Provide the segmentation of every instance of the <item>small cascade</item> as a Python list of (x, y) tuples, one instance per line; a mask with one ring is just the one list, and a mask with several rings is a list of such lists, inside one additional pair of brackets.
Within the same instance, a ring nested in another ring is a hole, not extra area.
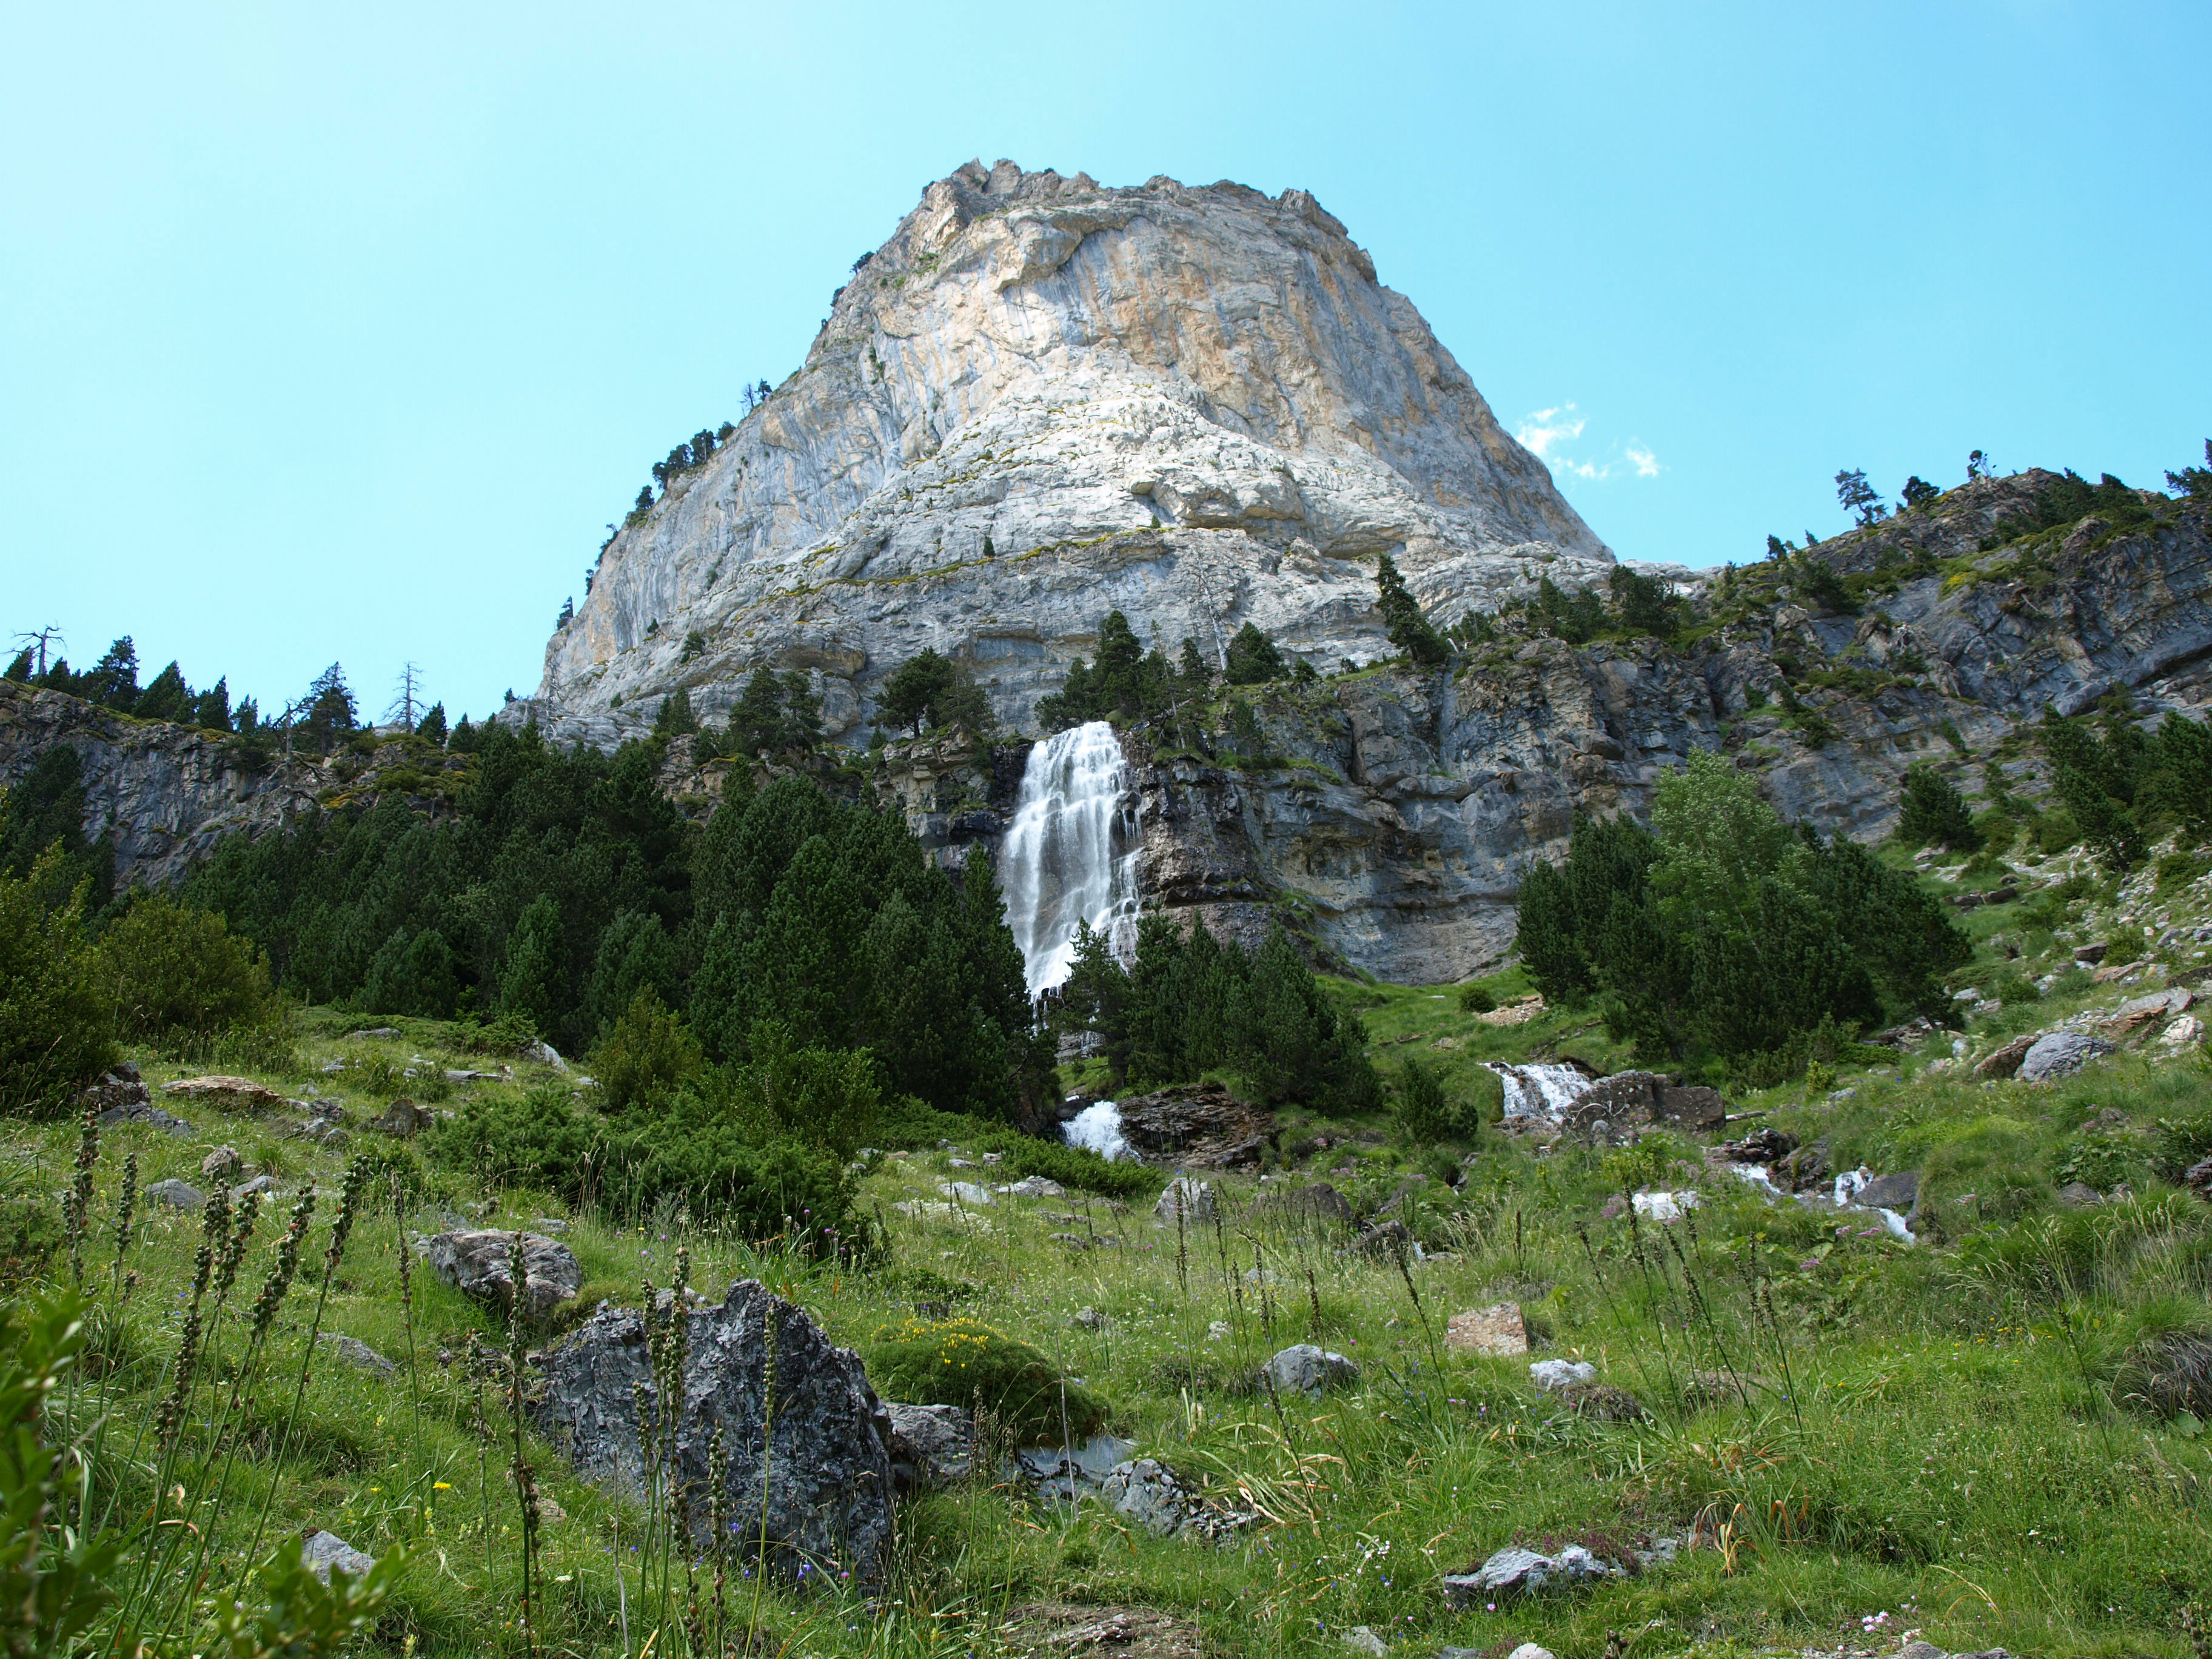
[(1002, 840), (999, 867), (1008, 926), (1023, 953), (1027, 988), (1032, 998), (1063, 983), (1072, 969), (1078, 925), (1087, 921), (1126, 962), (1133, 951), (1138, 909), (1137, 864), (1142, 849), (1139, 805), (1116, 736), (1108, 722), (1096, 720), (1057, 734), (1034, 746), (1029, 753), (1014, 817)]
[(1553, 1063), (1513, 1065), (1500, 1062), (1488, 1066), (1500, 1077), (1504, 1085), (1504, 1115), (1506, 1122), (1558, 1123), (1571, 1103), (1591, 1086), (1592, 1080), (1574, 1066)]
[(1137, 1156), (1122, 1133), (1118, 1103), (1109, 1101), (1094, 1102), (1063, 1126), (1063, 1138), (1069, 1146), (1092, 1151), (1108, 1160), (1134, 1160)]

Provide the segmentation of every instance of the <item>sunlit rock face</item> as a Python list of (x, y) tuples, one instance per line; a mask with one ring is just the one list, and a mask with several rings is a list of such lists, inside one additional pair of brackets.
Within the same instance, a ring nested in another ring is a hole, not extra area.
[(702, 714), (719, 715), (755, 666), (815, 672), (832, 736), (864, 740), (880, 677), (927, 645), (969, 661), (1004, 722), (1020, 731), (1111, 608), (1123, 610), (1145, 641), (1174, 652), (1189, 637), (1213, 659), (1248, 619), (1321, 669), (1370, 662), (1388, 652), (1374, 604), (1376, 556), (1391, 552), (1434, 619), (1447, 623), (1531, 584), (1540, 568), (1570, 583), (1600, 572), (1613, 556), (1558, 494), (1543, 465), (1513, 441), (1407, 299), (1377, 283), (1371, 260), (1305, 191), (1271, 198), (1231, 183), (1189, 189), (1162, 177), (1126, 190), (1003, 163), (941, 179), (842, 289), (803, 366), (606, 548), (587, 600), (551, 640), (533, 713), (557, 732), (605, 744), (648, 725), (661, 697), (682, 684)]

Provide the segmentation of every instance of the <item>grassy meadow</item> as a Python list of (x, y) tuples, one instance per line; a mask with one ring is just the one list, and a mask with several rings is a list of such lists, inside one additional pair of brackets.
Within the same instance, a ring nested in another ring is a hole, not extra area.
[[(128, 1122), (101, 1129), (80, 1256), (89, 1344), (48, 1411), (80, 1453), (83, 1512), (152, 1527), (118, 1571), (127, 1608), (198, 1652), (216, 1593), (287, 1535), (324, 1528), (367, 1553), (409, 1557), (364, 1642), (394, 1653), (615, 1655), (697, 1651), (684, 1607), (696, 1594), (731, 1650), (963, 1656), (1126, 1644), (1148, 1652), (1339, 1653), (1357, 1626), (1411, 1656), (1538, 1642), (1559, 1655), (1893, 1650), (1911, 1632), (1947, 1650), (2119, 1656), (2189, 1653), (2183, 1613), (2212, 1598), (2212, 1448), (2199, 1418), (2145, 1408), (2143, 1365), (2168, 1336), (2212, 1330), (2212, 1207), (2174, 1180), (2212, 1145), (2212, 1073), (2200, 1048), (2137, 1042), (2056, 1085), (1975, 1081), (1969, 1064), (2012, 1035), (2189, 975), (2206, 878), (2173, 866), (2121, 885), (2053, 863), (2040, 894), (1967, 913), (1978, 956), (1956, 979), (2002, 1005), (1908, 1054), (1847, 1047), (1785, 1087), (1734, 1092), (1730, 1134), (1766, 1126), (1826, 1146), (1832, 1168), (1921, 1172), (1920, 1242), (1906, 1248), (1870, 1217), (1769, 1201), (1672, 1133), (1615, 1149), (1484, 1129), (1465, 1145), (1408, 1146), (1386, 1115), (1352, 1122), (1287, 1118), (1262, 1170), (1214, 1172), (1221, 1224), (1163, 1228), (1142, 1192), (1122, 1202), (1081, 1193), (947, 1209), (939, 1182), (1009, 1181), (975, 1146), (927, 1145), (868, 1155), (860, 1199), (882, 1247), (857, 1265), (725, 1236), (710, 1215), (576, 1213), (362, 1127), (399, 1092), (438, 1109), (556, 1080), (532, 1060), (505, 1079), (448, 1085), (444, 1071), (497, 1068), (434, 1022), (392, 1020), (393, 1036), (354, 1037), (360, 1017), (316, 1008), (295, 1016), (290, 1051), (133, 1054), (150, 1085), (215, 1070), (344, 1099), (349, 1146), (282, 1134), (290, 1120), (180, 1107), (189, 1135)], [(1218, 1503), (1258, 1517), (1222, 1545), (1151, 1537), (1101, 1506), (1048, 1507), (987, 1457), (969, 1483), (902, 1505), (894, 1573), (877, 1594), (755, 1585), (740, 1560), (685, 1568), (654, 1542), (652, 1516), (571, 1479), (557, 1450), (526, 1433), (523, 1449), (552, 1505), (535, 1534), (528, 1631), (502, 1319), (405, 1262), (404, 1237), (458, 1224), (532, 1227), (558, 1220), (586, 1278), (573, 1319), (687, 1273), (708, 1297), (758, 1277), (856, 1349), (917, 1322), (971, 1321), (1029, 1342), (1112, 1407), (1111, 1429)], [(1626, 1063), (1590, 1013), (1554, 1009), (1514, 1026), (1463, 1012), (1456, 988), (1337, 983), (1384, 1071), (1417, 1053), (1461, 1089), (1479, 1061), (1574, 1054), (1602, 1068)], [(161, 1434), (204, 1220), (143, 1201), (119, 1254), (114, 1223), (128, 1158), (139, 1191), (169, 1176), (206, 1188), (200, 1160), (224, 1144), (277, 1184), (203, 1346), (173, 1452)], [(1620, 1551), (1666, 1535), (1695, 1543), (1673, 1563), (1586, 1589), (1451, 1610), (1438, 1582), (1513, 1542)], [(1265, 1218), (1260, 1194), (1325, 1179), (1362, 1215), (1404, 1219), (1422, 1259), (1377, 1258)], [(0, 1124), (0, 1159), (19, 1242), (77, 1176), (78, 1125)], [(1358, 1382), (1315, 1401), (1238, 1387), (1277, 1348), (1310, 1340), (1353, 1358)], [(1449, 1316), (1509, 1299), (1522, 1307), (1534, 1352), (1491, 1358), (1448, 1348)], [(251, 1311), (298, 1193), (316, 1189), (294, 1283), (255, 1349)], [(1531, 1386), (1530, 1360), (1588, 1360), (1609, 1389), (1567, 1405)], [(1620, 1203), (1626, 1191), (1687, 1188), (1702, 1196), (1687, 1219), (1661, 1227)], [(2096, 984), (2069, 952), (2094, 938), (2142, 957), (2130, 982)], [(364, 1182), (342, 1256), (325, 1272), (344, 1170), (359, 1158)], [(1147, 1611), (1118, 1637), (1065, 1629), (1081, 1608)], [(395, 1367), (365, 1370), (310, 1332), (355, 1337)], [(2059, 1200), (2069, 1180), (2109, 1196), (2094, 1206)], [(1511, 973), (1485, 983), (1500, 1003), (1526, 992)]]

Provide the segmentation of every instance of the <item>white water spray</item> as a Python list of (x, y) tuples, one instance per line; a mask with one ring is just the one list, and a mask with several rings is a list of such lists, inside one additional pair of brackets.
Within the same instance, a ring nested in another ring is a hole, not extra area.
[(1558, 1124), (1574, 1101), (1591, 1086), (1591, 1080), (1574, 1066), (1552, 1063), (1521, 1065), (1494, 1063), (1488, 1067), (1498, 1074), (1504, 1085), (1504, 1117), (1508, 1123)]
[(1100, 1100), (1085, 1108), (1078, 1115), (1063, 1125), (1063, 1137), (1069, 1146), (1091, 1150), (1110, 1162), (1120, 1159), (1134, 1160), (1137, 1155), (1122, 1133), (1117, 1103)]
[(1126, 961), (1133, 951), (1138, 908), (1137, 864), (1142, 848), (1138, 803), (1116, 737), (1107, 722), (1095, 721), (1058, 733), (1033, 747), (1029, 754), (1015, 814), (1002, 842), (1000, 864), (1007, 922), (1024, 956), (1027, 988), (1032, 998), (1064, 982), (1072, 969), (1078, 924), (1086, 922)]

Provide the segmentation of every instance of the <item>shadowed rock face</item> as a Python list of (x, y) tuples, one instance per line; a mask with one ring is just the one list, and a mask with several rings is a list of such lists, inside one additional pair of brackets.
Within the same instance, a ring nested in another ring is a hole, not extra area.
[[(1248, 618), (1321, 667), (1387, 653), (1373, 599), (1376, 556), (1392, 551), (1422, 599), (1450, 616), (1527, 584), (1532, 559), (1600, 574), (1612, 556), (1557, 493), (1543, 465), (1506, 434), (1474, 386), (1406, 299), (1377, 284), (1371, 260), (1304, 191), (1273, 198), (1231, 183), (1191, 189), (1164, 178), (1123, 190), (1001, 164), (941, 179), (839, 294), (803, 368), (607, 548), (586, 602), (550, 641), (538, 712), (555, 730), (602, 743), (649, 723), (661, 695), (689, 684), (695, 708), (720, 714), (755, 665), (819, 671), (832, 734), (858, 735), (880, 676), (927, 645), (969, 660), (1003, 720), (1021, 726), (1113, 607), (1171, 653), (1187, 635), (1213, 654)], [(683, 659), (694, 631), (706, 649)]]
[[(806, 1579), (848, 1572), (862, 1585), (878, 1581), (887, 1565), (892, 1528), (891, 1424), (854, 1353), (834, 1346), (804, 1310), (749, 1279), (732, 1285), (723, 1304), (689, 1313), (682, 1412), (676, 1435), (677, 1477), (690, 1490), (694, 1532), (711, 1539), (709, 1487), (720, 1480), (728, 1514), (744, 1516), (749, 1540), (766, 1535), (777, 1571)], [(639, 1401), (650, 1417), (665, 1408), (653, 1379), (645, 1323), (635, 1310), (605, 1308), (536, 1360), (544, 1384), (533, 1395), (536, 1418), (586, 1478), (634, 1496), (644, 1493), (647, 1472), (639, 1435)]]

